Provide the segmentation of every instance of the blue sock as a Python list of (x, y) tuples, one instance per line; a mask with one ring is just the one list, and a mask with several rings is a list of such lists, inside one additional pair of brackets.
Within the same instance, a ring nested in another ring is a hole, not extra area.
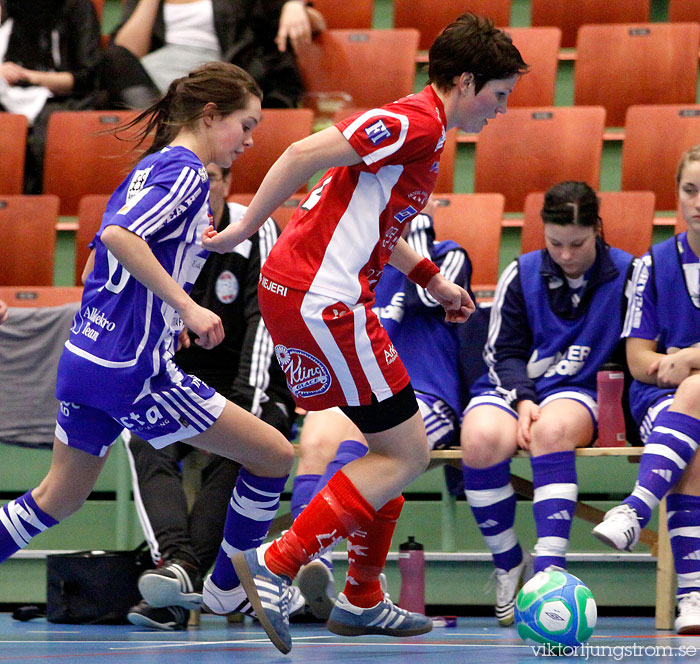
[(682, 494), (669, 494), (667, 497), (668, 527), (670, 539), (678, 581), (677, 596), (680, 597), (693, 591), (700, 592), (700, 497)]
[(317, 474), (296, 475), (293, 484), (290, 509), (292, 518), (296, 519), (301, 512), (308, 504), (315, 494), (315, 490), (321, 475)]
[(255, 476), (244, 468), (241, 468), (227, 511), (223, 538), (212, 575), (213, 582), (222, 590), (229, 590), (237, 586), (240, 582), (233, 567), (230, 556), (235, 553), (260, 546), (268, 531), (279, 505), (279, 498), (288, 477), (271, 478)]
[(685, 468), (697, 449), (700, 438), (700, 420), (682, 413), (665, 410), (656, 419), (641, 456), (637, 482), (631, 495), (623, 501), (635, 509), (639, 517), (640, 527), (645, 527), (650, 520), (652, 511), (680, 478)]
[(491, 552), (495, 568), (509, 570), (522, 563), (523, 554), (513, 527), (516, 509), (516, 497), (510, 479), (510, 459), (493, 466), (481, 469), (474, 468), (462, 465), (462, 471), (466, 497), (487, 546)]
[(574, 515), (578, 493), (577, 480), (574, 451), (560, 451), (531, 458), (534, 491), (533, 510), (538, 540), (535, 546), (534, 572), (539, 572), (552, 565), (566, 569), (566, 552), (568, 548), (572, 519)]
[(355, 459), (363, 457), (367, 453), (368, 449), (363, 443), (355, 440), (345, 440), (340, 443), (334, 458), (327, 466), (325, 471), (318, 481), (313, 494), (314, 496), (323, 489), (334, 474), (341, 468)]
[(22, 496), (4, 505), (0, 510), (0, 563), (27, 545), (32, 538), (48, 528), (55, 525), (59, 522), (41, 510), (37, 505), (29, 491)]

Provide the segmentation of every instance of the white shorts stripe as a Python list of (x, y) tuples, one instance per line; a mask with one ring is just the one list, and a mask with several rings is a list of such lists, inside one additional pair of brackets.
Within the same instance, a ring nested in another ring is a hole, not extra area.
[(379, 402), (392, 396), (392, 391), (385, 379), (380, 368), (373, 350), (371, 341), (366, 332), (367, 317), (366, 310), (363, 306), (358, 306), (353, 309), (354, 320), (355, 342), (358, 358), (370, 385), (371, 390)]
[(322, 311), (330, 302), (327, 297), (308, 292), (304, 295), (300, 313), (312, 336), (323, 352), (330, 365), (340, 385), (348, 405), (359, 405), (359, 397), (356, 385), (346, 361), (335, 340), (323, 320)]

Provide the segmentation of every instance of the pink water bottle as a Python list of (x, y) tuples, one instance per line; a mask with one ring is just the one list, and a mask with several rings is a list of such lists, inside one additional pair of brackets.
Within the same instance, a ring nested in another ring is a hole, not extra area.
[(597, 374), (597, 399), (599, 408), (598, 421), (598, 447), (605, 447), (624, 446), (626, 442), (626, 433), (624, 415), (622, 405), (622, 398), (624, 387), (624, 373), (619, 365), (613, 363), (603, 364)]
[(425, 562), (423, 545), (415, 541), (414, 536), (409, 536), (407, 541), (399, 545), (399, 568), (401, 576), (401, 585), (398, 605), (405, 610), (425, 614)]

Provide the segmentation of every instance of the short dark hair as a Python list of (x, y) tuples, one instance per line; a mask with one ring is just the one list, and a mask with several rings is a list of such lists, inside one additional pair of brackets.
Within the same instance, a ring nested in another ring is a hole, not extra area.
[(599, 211), (599, 200), (597, 194), (587, 183), (579, 181), (563, 181), (553, 186), (545, 193), (543, 206), (541, 212), (541, 217), (544, 223), (551, 223), (564, 226), (571, 224), (587, 227), (597, 226), (600, 222)]
[(435, 84), (439, 89), (448, 90), (454, 86), (454, 78), (468, 71), (475, 76), (476, 93), (490, 80), (509, 78), (517, 74), (525, 74), (529, 68), (507, 33), (495, 27), (492, 20), (467, 12), (446, 27), (433, 43), (429, 52), (429, 82)]

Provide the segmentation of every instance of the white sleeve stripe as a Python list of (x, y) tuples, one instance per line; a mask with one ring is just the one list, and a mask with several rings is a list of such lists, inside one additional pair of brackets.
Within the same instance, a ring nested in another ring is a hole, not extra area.
[(269, 372), (273, 349), (273, 345), (272, 340), (265, 326), (264, 322), (261, 318), (257, 326), (251, 360), (251, 369), (248, 384), (264, 393), (265, 393), (269, 386), (270, 379)]
[(500, 386), (500, 381), (498, 376), (494, 370), (495, 364), (495, 343), (499, 335), (502, 322), (501, 309), (508, 288), (518, 273), (518, 263), (516, 259), (504, 271), (497, 285), (494, 297), (490, 318), (487, 338), (487, 342), (484, 349), (484, 359), (488, 367), (489, 375), (491, 380), (495, 385)]
[(277, 230), (274, 222), (270, 217), (262, 226), (259, 231), (259, 242), (260, 264), (261, 269), (269, 255), (272, 247), (278, 238)]
[[(181, 184), (180, 189), (177, 193), (173, 192), (169, 195), (171, 199), (167, 206), (154, 218), (150, 224), (145, 225), (142, 232), (150, 231), (152, 233), (165, 223), (166, 223), (171, 214), (173, 214), (179, 206), (191, 196), (196, 194), (200, 184), (199, 176), (190, 169), (186, 169), (190, 171), (185, 182)], [(191, 231), (195, 231), (192, 227)]]
[[(251, 366), (248, 384), (255, 388), (251, 412), (257, 416), (261, 415), (261, 404), (268, 400), (266, 393), (270, 382), (270, 367), (274, 350), (274, 343), (261, 317), (256, 330), (251, 357)], [(258, 232), (259, 251), (261, 268), (277, 238), (276, 226), (272, 220), (268, 219), (263, 225)]]
[(129, 225), (128, 229), (140, 235), (153, 230), (164, 222), (173, 210), (199, 186), (199, 175), (189, 167), (184, 167), (175, 183), (171, 188), (168, 193), (137, 219)]
[[(418, 215), (411, 223), (411, 231), (407, 239), (409, 246), (421, 256), (425, 258), (430, 258), (430, 253), (428, 247), (428, 235), (426, 229), (430, 226), (424, 222), (429, 220), (423, 215)], [(415, 287), (419, 298), (426, 307), (433, 308), (437, 306), (438, 302), (423, 288), (416, 284)]]
[(645, 260), (637, 260), (631, 276), (628, 283), (625, 288), (625, 294), (627, 301), (627, 309), (622, 330), (621, 337), (625, 338), (631, 335), (635, 320), (641, 316), (642, 302), (642, 293), (643, 289), (637, 292), (639, 280), (644, 270), (649, 270), (645, 286), (648, 285), (648, 280), (651, 274), (651, 271)]
[(459, 250), (451, 250), (446, 254), (441, 266), (441, 272), (445, 278), (454, 283), (465, 263), (466, 259), (463, 252)]
[(406, 116), (382, 109), (371, 109), (361, 115), (347, 127), (343, 132), (343, 136), (348, 140), (354, 134), (358, 127), (372, 117), (390, 116), (399, 120), (401, 127), (399, 135), (395, 142), (365, 155), (362, 158), (365, 163), (369, 163), (376, 162), (398, 151), (404, 144), (409, 125), (409, 121)]
[[(176, 207), (189, 193), (192, 181), (191, 174), (187, 174), (186, 171), (191, 169), (183, 169), (183, 171), (175, 184), (165, 196), (131, 225), (130, 229), (140, 235), (144, 235), (150, 231), (152, 233), (160, 227)], [(184, 174), (186, 182), (182, 182)]]
[(172, 186), (167, 195), (157, 200), (153, 206), (134, 221), (128, 228), (134, 232), (138, 232), (139, 226), (150, 221), (156, 214), (160, 214), (161, 209), (165, 206), (172, 197), (174, 190), (180, 187), (183, 177), (187, 175), (186, 171), (187, 169), (183, 169), (180, 173), (174, 185)]

